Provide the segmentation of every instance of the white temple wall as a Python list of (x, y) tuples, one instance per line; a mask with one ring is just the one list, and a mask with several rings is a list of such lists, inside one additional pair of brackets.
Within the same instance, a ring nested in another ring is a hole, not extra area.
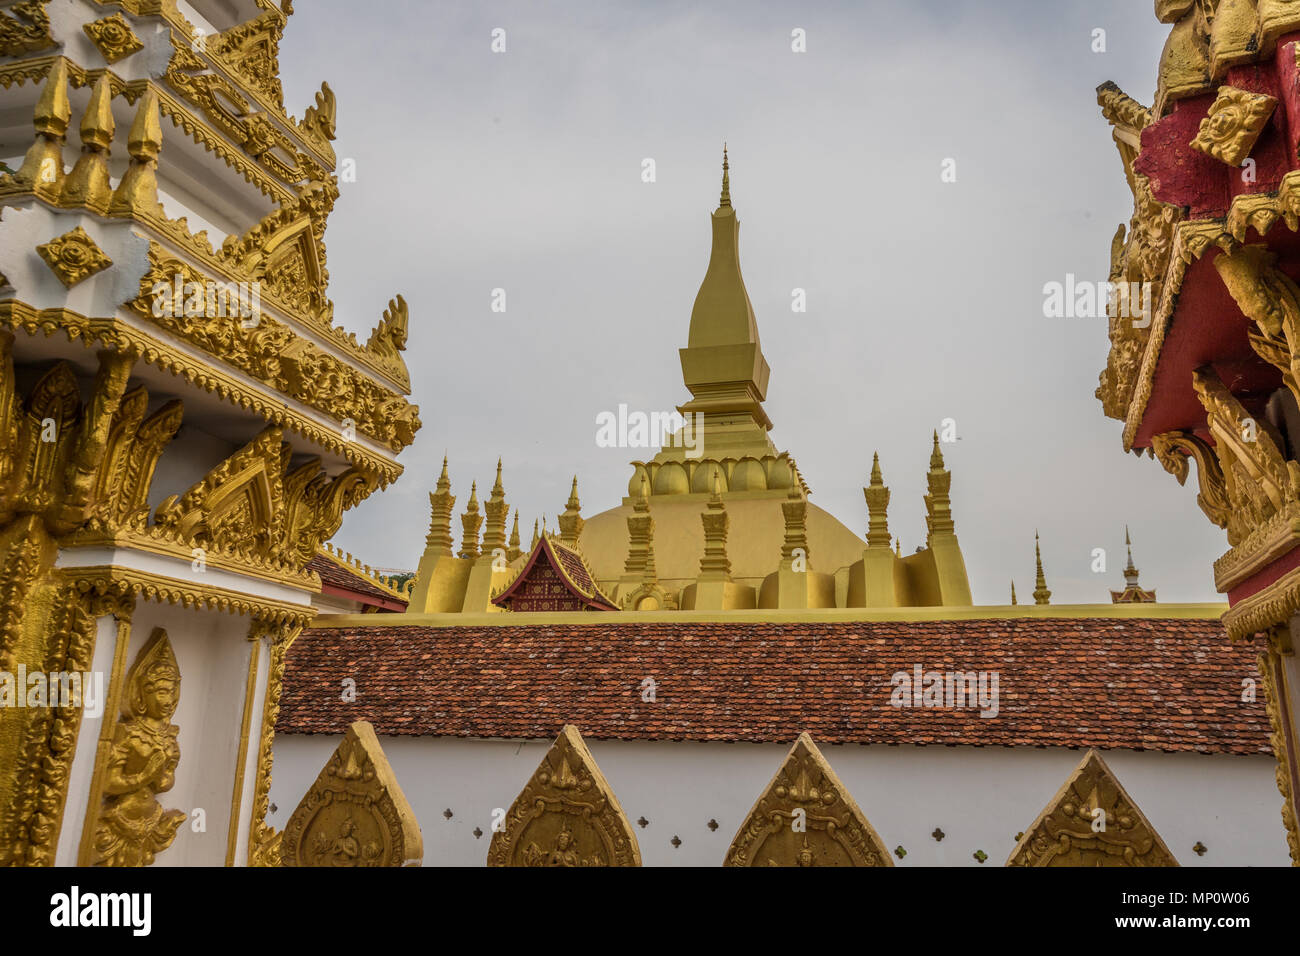
[[(1084, 751), (1063, 748), (824, 746), (822, 751), (890, 850), (901, 845), (907, 853), (896, 865), (980, 866), (973, 855), (979, 849), (988, 855), (985, 866), (1003, 866), (1019, 833), (1029, 827), (1083, 757)], [(588, 746), (630, 820), (646, 817), (648, 826), (635, 828), (645, 865), (719, 866), (734, 835), (787, 754), (790, 745), (588, 740)], [(1158, 753), (1106, 750), (1103, 757), (1183, 866), (1287, 866), (1289, 860), (1272, 757)], [(425, 865), (483, 865), (490, 840), (493, 808), (509, 808), (552, 742), (384, 736), (380, 742), (422, 827)], [(281, 830), (342, 737), (280, 734), (275, 740), (269, 824)], [(1191, 849), (1199, 841), (1208, 849), (1203, 857)]]

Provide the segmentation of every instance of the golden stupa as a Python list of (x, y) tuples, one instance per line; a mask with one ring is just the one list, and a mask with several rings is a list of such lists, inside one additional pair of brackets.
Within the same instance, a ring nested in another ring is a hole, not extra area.
[[(928, 532), (925, 546), (905, 558), (893, 547), (886, 517), (890, 496), (876, 458), (864, 494), (868, 512), (866, 539), (808, 500), (810, 489), (790, 453), (778, 450), (769, 437), (772, 422), (763, 406), (770, 372), (740, 267), (737, 216), (731, 202), (728, 158), (724, 149), (721, 197), (712, 217), (712, 247), (709, 265), (693, 306), (686, 349), (679, 350), (684, 382), (692, 398), (677, 409), (686, 424), (668, 437), (651, 461), (636, 461), (622, 504), (583, 520), (575, 480), (555, 537), (584, 563), (586, 574), (615, 606), (630, 611), (970, 606), (971, 596), (965, 565), (957, 540), (949, 500), (950, 477), (934, 435), (925, 500)], [(506, 539), (507, 506), (498, 464), (497, 479), (482, 515), (475, 488), (463, 517), (461, 550), (453, 554), (451, 528), (454, 502), (445, 465), (431, 503), (434, 517), (412, 594), (410, 613), (477, 613), (500, 610), (492, 600), (531, 566), (534, 549), (519, 551), (517, 535)]]

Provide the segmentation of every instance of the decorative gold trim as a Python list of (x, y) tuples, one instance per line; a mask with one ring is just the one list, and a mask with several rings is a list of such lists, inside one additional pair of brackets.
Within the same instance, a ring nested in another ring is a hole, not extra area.
[(17, 56), (54, 45), (49, 16), (45, 7), (49, 0), (25, 0), (0, 11), (0, 56)]
[(261, 652), (260, 642), (254, 635), (255, 631), (251, 629), (247, 645), (250, 655), (245, 691), (243, 712), (241, 720), (240, 734), (228, 830), (226, 866), (234, 866), (239, 836), (239, 822), (242, 806), (242, 794), (246, 773), (253, 708), (255, 703)]
[[(120, 711), (122, 691), (131, 629), (130, 615), (125, 618), (117, 618), (114, 653), (109, 683), (105, 693), (103, 714), (90, 787), (78, 853), (78, 866), (89, 866), (96, 824), (102, 802), (104, 773), (114, 731), (114, 724), (110, 716)], [(133, 597), (129, 600), (131, 612), (134, 608)]]
[(272, 642), (268, 679), (264, 701), (254, 796), (248, 843), (248, 860), (250, 866), (279, 866), (281, 862), (280, 848), (282, 833), (276, 831), (264, 822), (268, 811), (273, 761), (273, 744), (275, 725), (279, 714), (282, 685), (288, 650), (301, 632), (304, 622), (296, 624), (283, 624), (270, 621), (257, 621), (251, 633), (257, 639), (268, 638)]
[(144, 45), (120, 12), (83, 25), (83, 30), (97, 48), (108, 63), (115, 63), (143, 49)]
[(65, 287), (71, 288), (93, 275), (110, 267), (112, 262), (80, 225), (76, 228), (36, 247), (37, 253)]

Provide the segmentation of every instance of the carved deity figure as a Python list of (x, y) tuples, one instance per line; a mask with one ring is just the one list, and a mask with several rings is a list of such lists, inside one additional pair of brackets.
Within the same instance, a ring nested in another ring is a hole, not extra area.
[(166, 633), (158, 628), (139, 654), (127, 678), (123, 696), (122, 714), (115, 728), (105, 774), (103, 808), (95, 831), (93, 864), (100, 866), (146, 866), (152, 864), (156, 855), (170, 846), (186, 814), (179, 810), (165, 810), (156, 797), (172, 788), (180, 754), (177, 725), (169, 723), (178, 703), (180, 687), (179, 670)]

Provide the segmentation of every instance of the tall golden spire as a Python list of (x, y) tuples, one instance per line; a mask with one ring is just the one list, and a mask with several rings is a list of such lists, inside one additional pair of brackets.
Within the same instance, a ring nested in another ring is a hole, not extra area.
[(585, 522), (580, 515), (580, 504), (577, 487), (577, 476), (575, 475), (572, 482), (570, 495), (566, 503), (566, 509), (558, 518), (558, 522), (561, 532), (561, 541), (571, 547), (576, 546)]
[(476, 482), (473, 482), (466, 512), (462, 516), (462, 524), (463, 532), (461, 549), (459, 557), (467, 559), (475, 559), (480, 555), (479, 543), (479, 531), (483, 522), (483, 518), (479, 511), (479, 503), (476, 496)]
[(15, 177), (19, 182), (32, 184), (35, 193), (51, 200), (57, 200), (61, 192), (66, 173), (62, 153), (71, 116), (71, 109), (67, 91), (68, 83), (67, 61), (59, 55), (48, 70), (42, 92), (37, 102), (34, 115), (36, 137)]
[(426, 550), (438, 554), (450, 556), (453, 552), (452, 520), (456, 498), (450, 494), (450, 485), (447, 456), (444, 456), (442, 471), (436, 486), (436, 491), (430, 493), (431, 517), (430, 528), (426, 541)]
[(108, 157), (116, 128), (111, 106), (112, 92), (108, 75), (105, 71), (96, 82), (80, 125), (80, 136), (82, 144), (82, 154), (65, 181), (61, 199), (65, 203), (81, 205), (103, 212), (107, 211), (112, 197), (108, 164)]
[(1046, 605), (1050, 604), (1051, 591), (1047, 588), (1041, 557), (1038, 532), (1036, 530), (1035, 537), (1036, 571), (1036, 585), (1033, 595), (1036, 605)]
[(870, 547), (890, 548), (891, 536), (888, 529), (887, 510), (890, 498), (890, 491), (884, 484), (879, 462), (879, 455), (874, 453), (869, 487), (863, 489), (869, 513), (869, 528), (866, 541)]
[[(729, 162), (724, 148), (723, 185), (718, 207), (712, 215), (712, 247), (708, 267), (692, 309), (687, 348), (680, 350), (684, 381), (694, 398), (679, 410), (684, 414), (703, 413), (706, 426), (717, 433), (710, 440), (733, 444), (766, 445), (771, 422), (763, 408), (770, 370), (761, 350), (756, 320), (740, 269), (738, 246), (738, 222), (730, 197)], [(755, 451), (760, 458), (765, 452), (759, 447)]]
[(108, 211), (113, 216), (130, 216), (134, 214), (162, 212), (157, 197), (156, 167), (162, 144), (162, 138), (157, 95), (151, 88), (139, 100), (135, 117), (128, 138), (128, 151), (131, 157), (131, 163), (114, 193)]

